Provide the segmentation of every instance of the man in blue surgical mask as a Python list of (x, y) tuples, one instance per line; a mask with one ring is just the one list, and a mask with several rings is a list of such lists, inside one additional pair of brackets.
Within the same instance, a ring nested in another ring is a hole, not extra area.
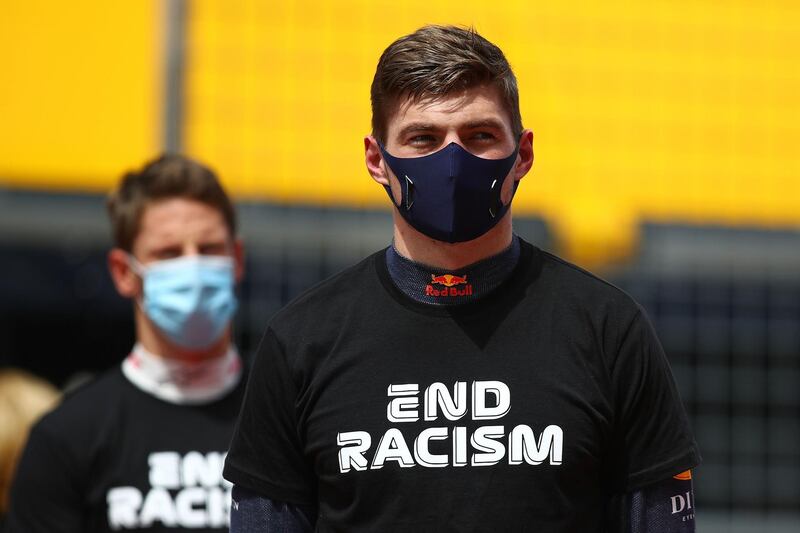
[(693, 531), (694, 505), (689, 471), (700, 459), (666, 359), (643, 310), (619, 289), (523, 241), (512, 230), (511, 206), (516, 189), (533, 164), (533, 133), (522, 125), (516, 79), (501, 50), (471, 29), (429, 25), (392, 43), (380, 57), (372, 86), (372, 133), (364, 139), (367, 172), (389, 193), (394, 224), (393, 245), (305, 293), (271, 320), (259, 350), (224, 470), (226, 478), (234, 483), (231, 533), (322, 531), (500, 531), (660, 533)]
[(237, 307), (235, 288), (243, 273), (243, 247), (237, 238), (234, 208), (211, 169), (187, 158), (173, 155), (162, 157), (125, 176), (107, 201), (115, 244), (107, 259), (116, 290), (133, 303), (136, 326), (136, 344), (122, 364), (74, 393), (35, 426), (22, 459), (11, 496), (8, 531), (14, 533), (88, 533), (118, 531), (203, 532), (228, 532), (231, 485), (222, 479), (222, 465), (243, 392), (242, 362), (231, 340), (231, 319)]

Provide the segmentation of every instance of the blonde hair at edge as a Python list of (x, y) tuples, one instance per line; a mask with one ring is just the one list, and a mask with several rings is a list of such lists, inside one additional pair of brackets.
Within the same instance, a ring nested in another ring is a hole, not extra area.
[(0, 369), (0, 516), (5, 515), (8, 505), (9, 491), (17, 463), (25, 445), (30, 428), (43, 414), (55, 406), (60, 396), (58, 390), (47, 382), (23, 371), (12, 369)]

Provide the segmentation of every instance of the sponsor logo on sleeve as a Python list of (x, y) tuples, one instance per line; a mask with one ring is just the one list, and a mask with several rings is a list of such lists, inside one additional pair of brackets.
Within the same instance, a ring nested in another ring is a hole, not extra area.
[[(680, 515), (681, 522), (688, 522), (694, 520), (694, 496), (690, 484), (681, 483), (680, 486), (689, 487), (689, 490), (670, 497), (671, 515)], [(673, 476), (674, 479), (680, 481), (689, 481), (692, 479), (691, 470), (688, 470)]]

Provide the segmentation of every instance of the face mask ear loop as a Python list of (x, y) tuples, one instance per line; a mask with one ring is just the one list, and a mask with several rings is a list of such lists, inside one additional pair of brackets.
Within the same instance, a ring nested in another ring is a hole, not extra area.
[[(391, 202), (397, 209), (401, 209), (404, 205), (406, 210), (409, 210), (413, 204), (413, 198), (409, 202), (411, 191), (413, 188), (413, 182), (406, 176), (401, 180), (399, 176), (392, 170), (392, 172), (400, 184), (401, 190), (401, 196), (400, 205), (395, 202), (391, 187), (391, 180), (387, 173), (387, 178), (390, 184), (384, 186), (388, 192)], [(385, 156), (387, 152), (381, 142), (376, 140), (376, 142), (380, 149), (385, 170), (391, 170), (391, 168)]]
[(144, 274), (147, 268), (139, 262), (132, 253), (128, 253), (127, 255), (129, 267), (135, 274), (141, 278), (143, 278)]
[(131, 253), (127, 253), (129, 267), (134, 274), (139, 277), (142, 283), (142, 290), (140, 296), (134, 299), (135, 303), (143, 313), (145, 312), (143, 304), (143, 298), (144, 292), (143, 288), (144, 284), (144, 276), (146, 271), (146, 267), (139, 262)]

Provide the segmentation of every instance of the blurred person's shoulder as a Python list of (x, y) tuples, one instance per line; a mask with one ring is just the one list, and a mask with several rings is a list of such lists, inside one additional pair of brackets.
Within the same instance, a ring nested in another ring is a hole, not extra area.
[(135, 391), (122, 373), (120, 364), (65, 393), (61, 401), (56, 407), (41, 418), (34, 428), (35, 432), (52, 436), (73, 436), (78, 439), (92, 435), (96, 435), (98, 427), (113, 421), (121, 412), (120, 407)]

